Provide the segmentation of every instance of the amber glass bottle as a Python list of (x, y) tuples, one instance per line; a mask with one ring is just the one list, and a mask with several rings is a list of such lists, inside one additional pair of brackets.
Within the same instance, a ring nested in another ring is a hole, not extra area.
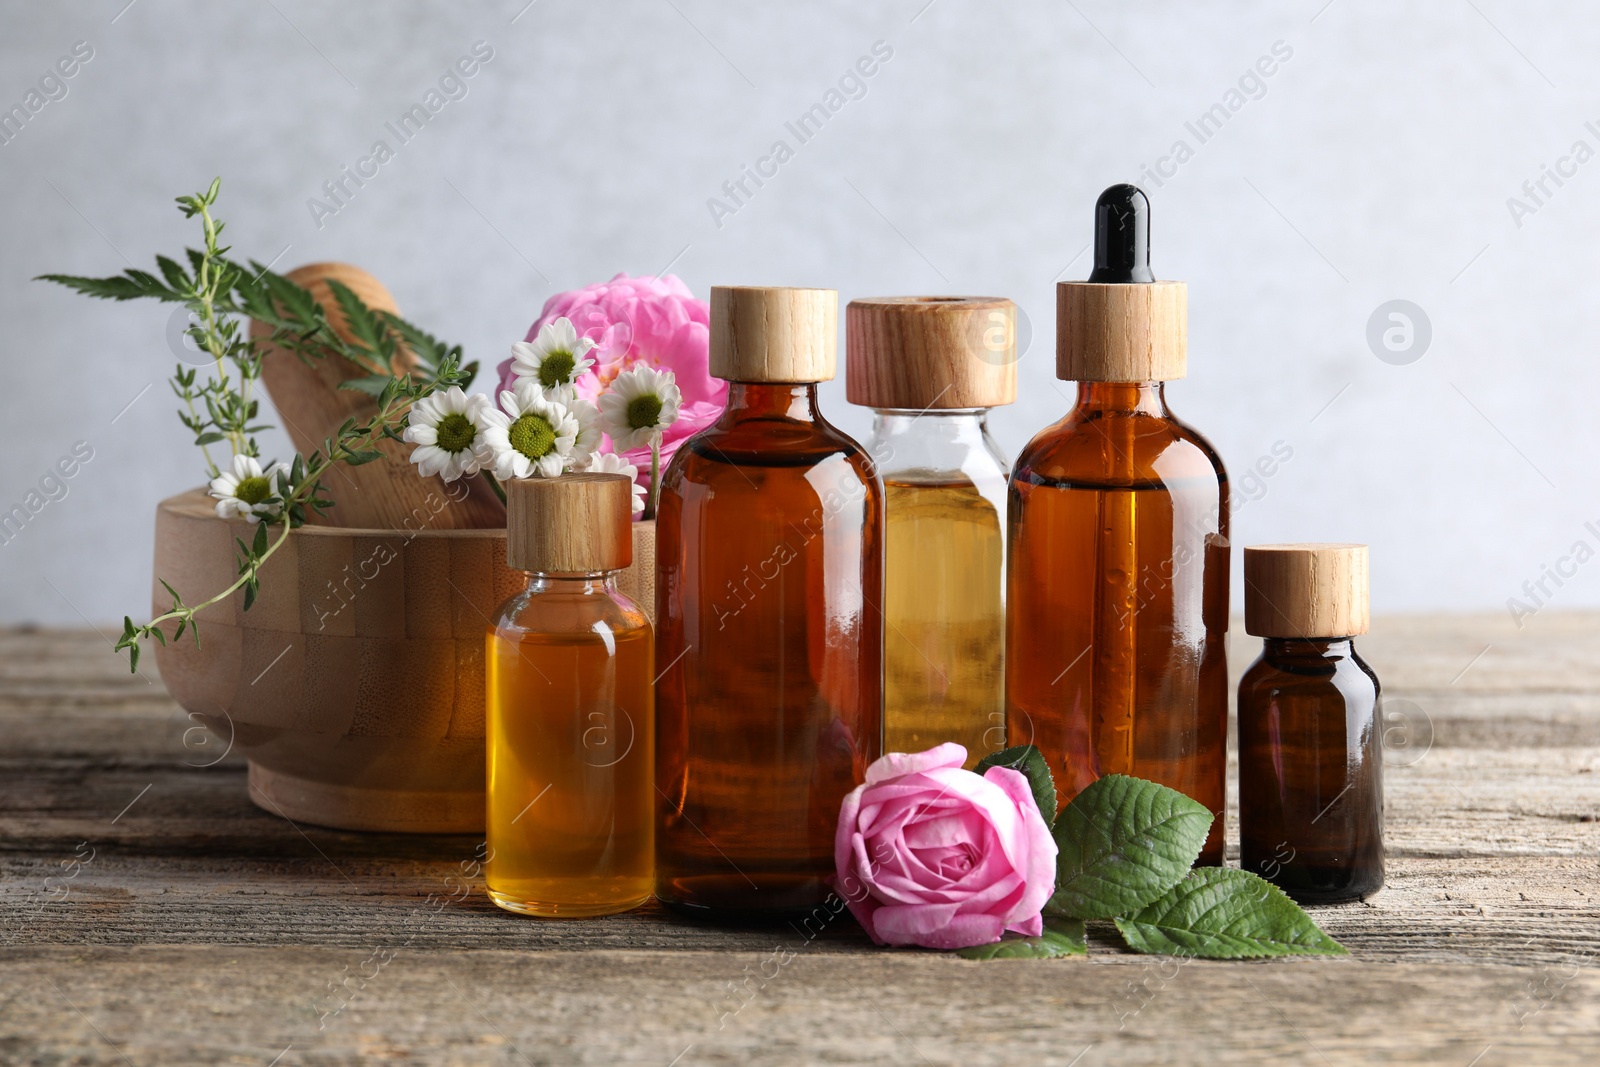
[(1355, 651), (1352, 638), (1368, 629), (1367, 551), (1364, 545), (1255, 545), (1244, 550), (1246, 631), (1265, 638), (1263, 653), (1242, 676), (1238, 696), (1241, 867), (1267, 878), (1302, 903), (1333, 903), (1367, 898), (1384, 886), (1381, 734), (1378, 719), (1380, 688), (1377, 677)]
[(643, 612), (617, 592), (612, 574), (629, 564), (631, 488), (623, 475), (575, 475), (508, 482), (508, 565), (532, 572), (528, 588), (505, 603), (487, 635), (487, 891), (492, 900), (506, 910), (545, 917), (581, 917), (625, 912), (649, 899), (653, 888), (653, 634)]
[(876, 409), (869, 449), (884, 483), (886, 512), (884, 716), (885, 752), (917, 752), (950, 740), (966, 747), (969, 769), (985, 755), (1004, 746), (1004, 514), (1008, 464), (987, 431), (987, 410), (1015, 400), (1015, 305), (1000, 297), (891, 297), (852, 301), (847, 310), (847, 384), (849, 401)]
[(883, 494), (864, 448), (825, 422), (817, 408), (816, 383), (834, 376), (838, 299), (832, 290), (716, 287), (711, 298), (711, 373), (731, 381), (726, 410), (717, 422), (683, 444), (664, 474), (657, 523), (657, 659), (664, 666), (657, 686), (657, 896), (670, 907), (714, 918), (771, 917), (808, 911), (825, 900), (834, 868), (833, 839), (840, 804), (881, 750)]
[[(1114, 186), (1096, 204), (1096, 266), (1089, 282), (1058, 285), (1057, 376), (1079, 383), (1075, 408), (1028, 443), (1012, 470), (1008, 513), (1008, 615), (1006, 689), (1009, 744), (1036, 743), (1052, 767), (1062, 805), (1103, 774), (1132, 774), (1173, 787), (1221, 814), (1225, 802), (1227, 699), (1225, 647), (1229, 583), (1227, 481), (1219, 458), (1206, 439), (1171, 415), (1162, 382), (1185, 375), (1185, 293), (1182, 283), (1153, 281), (1148, 264), (1148, 202), (1134, 186)], [(1223, 860), (1222, 821), (1215, 821), (1199, 862), (1214, 865)]]

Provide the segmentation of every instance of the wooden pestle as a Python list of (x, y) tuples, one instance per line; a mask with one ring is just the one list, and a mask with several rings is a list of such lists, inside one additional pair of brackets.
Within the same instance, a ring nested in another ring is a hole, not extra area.
[[(472, 475), (453, 485), (420, 476), (408, 459), (414, 444), (381, 440), (376, 446), (385, 458), (358, 466), (335, 464), (322, 479), (329, 498), (337, 503), (322, 516), (311, 513), (310, 523), (343, 528), (382, 529), (455, 529), (504, 527), (505, 508), (482, 478)], [(377, 412), (375, 399), (362, 392), (338, 389), (340, 382), (367, 375), (367, 371), (336, 355), (304, 361), (297, 353), (263, 342), (262, 381), (297, 450), (306, 455), (318, 448), (350, 417), (363, 423)], [(309, 291), (322, 306), (334, 331), (350, 340), (344, 316), (327, 283), (330, 278), (343, 284), (375, 311), (399, 312), (390, 294), (375, 277), (356, 267), (339, 263), (313, 263), (288, 272), (285, 277)], [(251, 338), (261, 343), (272, 334), (271, 328), (257, 320), (251, 324)], [(415, 365), (415, 355), (404, 349), (394, 359), (397, 372)]]

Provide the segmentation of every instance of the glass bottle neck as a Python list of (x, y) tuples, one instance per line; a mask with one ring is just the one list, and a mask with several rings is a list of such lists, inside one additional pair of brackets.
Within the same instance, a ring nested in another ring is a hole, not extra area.
[(1075, 408), (1081, 413), (1116, 412), (1171, 416), (1164, 397), (1164, 381), (1130, 383), (1104, 382), (1079, 382)]
[(1264, 650), (1268, 657), (1276, 661), (1305, 661), (1349, 658), (1354, 655), (1352, 638), (1282, 638), (1270, 637), (1264, 639)]
[(720, 421), (726, 425), (753, 418), (784, 418), (798, 421), (813, 422), (820, 421), (817, 405), (817, 383), (765, 383), (730, 381), (725, 411)]
[(932, 441), (978, 444), (982, 442), (986, 431), (986, 421), (989, 409), (928, 410), (874, 409), (873, 435), (878, 441), (906, 437), (915, 437)]
[(974, 483), (991, 488), (998, 484), (1002, 490), (1010, 465), (987, 433), (987, 408), (915, 411), (896, 409), (874, 409), (873, 429), (867, 449), (881, 475), (912, 473), (918, 478), (958, 472)]
[(531, 593), (558, 593), (570, 595), (608, 595), (615, 592), (615, 572), (596, 572), (580, 575), (562, 574), (558, 575), (539, 572), (529, 572), (527, 590)]

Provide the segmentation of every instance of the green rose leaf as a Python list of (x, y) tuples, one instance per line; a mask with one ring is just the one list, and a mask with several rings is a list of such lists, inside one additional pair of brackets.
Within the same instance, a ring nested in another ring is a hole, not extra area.
[(1047, 763), (1037, 746), (1031, 744), (1007, 748), (984, 757), (975, 768), (976, 773), (983, 776), (990, 767), (999, 766), (1019, 771), (1027, 777), (1032, 793), (1047, 827), (1054, 823), (1058, 799), (1052, 776)]
[(1008, 937), (998, 942), (960, 949), (957, 955), (974, 960), (1056, 958), (1088, 954), (1083, 922), (1077, 920), (1045, 918), (1042, 936), (1034, 937)]
[(1297, 955), (1347, 955), (1347, 950), (1321, 930), (1305, 912), (1276, 887), (1251, 872), (1229, 868), (1197, 868), (1162, 897), (1128, 918), (1116, 918), (1115, 923), (1129, 947), (1139, 952), (1216, 959), (1235, 959)]
[(1052, 830), (1059, 849), (1057, 889), (1044, 909), (1047, 915), (1081, 919), (1102, 919), (1131, 914), (1160, 897), (1183, 879), (1202, 849), (1214, 817), (1210, 809), (1178, 792), (1153, 782), (1121, 775), (1105, 775), (1081, 792), (1062, 810)]

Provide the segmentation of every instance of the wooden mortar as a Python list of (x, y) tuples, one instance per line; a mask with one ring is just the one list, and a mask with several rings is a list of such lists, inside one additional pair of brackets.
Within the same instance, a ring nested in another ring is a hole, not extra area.
[[(527, 575), (507, 567), (504, 529), (448, 530), (413, 520), (400, 530), (299, 527), (262, 567), (259, 599), (246, 613), (241, 592), (200, 612), (202, 644), (197, 648), (188, 634), (153, 648), (162, 679), (175, 701), (198, 716), (219, 744), (249, 758), (249, 797), (259, 808), (294, 820), (351, 830), (429, 833), (482, 832), (485, 809), (485, 636), (505, 599), (526, 587)], [(199, 489), (162, 501), (156, 509), (155, 572), (194, 601), (226, 587), (236, 578), (236, 537), (249, 540), (255, 527), (215, 516), (214, 501)], [(654, 521), (632, 523), (634, 564), (618, 574), (618, 588), (654, 617)], [(464, 483), (441, 486), (424, 510), (442, 514)], [(151, 605), (158, 614), (171, 603), (167, 592), (153, 580)]]
[[(249, 758), (250, 799), (262, 809), (291, 819), (346, 829), (436, 833), (481, 831), (484, 824), (484, 654), (486, 629), (505, 599), (526, 584), (525, 576), (506, 567), (504, 530), (443, 530), (414, 522), (409, 528), (361, 530), (306, 526), (294, 531), (262, 568), (259, 599), (245, 612), (241, 593), (201, 612), (201, 646), (182, 636), (154, 648), (162, 680), (177, 703), (197, 714), (220, 743)], [(227, 586), (236, 576), (234, 537), (249, 539), (255, 527), (218, 518), (202, 489), (164, 500), (156, 511), (155, 573), (194, 598)], [(445, 493), (462, 491), (458, 484), (440, 487), (424, 510), (447, 511)], [(153, 606), (162, 611), (171, 599), (153, 582)]]

